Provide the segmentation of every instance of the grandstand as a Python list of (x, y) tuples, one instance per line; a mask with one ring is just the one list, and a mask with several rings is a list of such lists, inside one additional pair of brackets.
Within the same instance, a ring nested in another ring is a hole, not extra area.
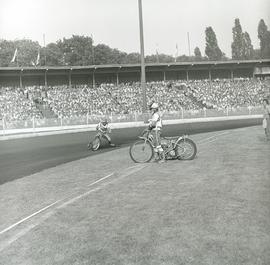
[[(141, 113), (142, 100), (140, 82), (139, 84), (140, 69), (139, 65), (110, 65), (104, 66), (74, 67), (0, 68), (0, 107), (1, 111), (0, 118), (9, 121), (49, 118), (74, 118), (89, 114), (99, 115), (128, 114)], [(262, 98), (269, 95), (269, 83), (268, 79), (270, 60), (260, 61), (239, 61), (184, 63), (162, 64), (155, 64), (147, 65), (146, 69), (147, 85), (146, 83), (147, 104), (154, 100), (160, 103), (162, 111), (175, 112), (183, 110), (216, 109), (247, 107), (260, 105)], [(175, 88), (181, 83), (186, 85), (187, 89), (180, 92)]]
[[(77, 85), (76, 87), (60, 86), (39, 87), (35, 86), (30, 86), (22, 88), (2, 87), (0, 96), (1, 118), (5, 117), (6, 121), (26, 120), (34, 117), (38, 119), (59, 117), (66, 118), (79, 117), (87, 114), (96, 115), (128, 114), (141, 113), (141, 88), (138, 82), (133, 83), (111, 84), (102, 84), (98, 87), (94, 88), (86, 85)], [(147, 92), (147, 104), (153, 101), (159, 102), (161, 110), (165, 112), (178, 112), (184, 109), (185, 110), (214, 109), (218, 110), (227, 108), (252, 107), (260, 105), (262, 98), (265, 97), (265, 88), (268, 84), (267, 80), (244, 78), (233, 80), (229, 79), (199, 80), (181, 81), (182, 86), (184, 84), (188, 87), (182, 92), (175, 88), (180, 84), (178, 80), (163, 82), (165, 81), (148, 82), (146, 86)]]

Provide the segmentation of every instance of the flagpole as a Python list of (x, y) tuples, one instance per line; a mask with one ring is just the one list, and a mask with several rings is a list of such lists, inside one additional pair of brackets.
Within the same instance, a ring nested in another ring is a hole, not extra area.
[(189, 54), (189, 58), (191, 56), (190, 47), (190, 41), (189, 32), (187, 32), (188, 46)]
[(158, 44), (156, 44), (156, 55), (157, 63), (159, 63), (159, 57), (158, 48)]
[(43, 34), (43, 39), (44, 53), (44, 64), (46, 67), (46, 49), (45, 38), (45, 34)]
[(94, 41), (93, 36), (91, 33), (92, 45), (92, 65), (96, 64), (95, 63), (95, 59), (94, 48)]
[(178, 44), (176, 42), (176, 49), (175, 62), (177, 62), (178, 52)]
[(143, 28), (143, 24), (142, 5), (142, 0), (138, 0), (139, 14), (139, 19), (140, 37), (140, 44), (141, 62), (141, 79), (142, 97), (143, 101), (142, 108), (142, 112), (145, 113), (146, 113), (147, 106), (146, 97), (146, 89), (145, 78), (145, 66), (144, 49), (144, 45)]

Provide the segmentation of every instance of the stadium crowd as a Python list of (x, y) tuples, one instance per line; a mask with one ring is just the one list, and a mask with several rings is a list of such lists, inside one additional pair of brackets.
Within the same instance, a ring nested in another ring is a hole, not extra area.
[[(206, 108), (222, 109), (227, 108), (236, 108), (244, 106), (253, 106), (260, 105), (263, 95), (264, 81), (246, 78), (233, 80), (227, 79), (208, 81), (210, 80), (176, 81), (163, 82), (165, 81), (148, 82), (146, 85), (147, 103), (154, 101), (159, 102), (161, 110), (168, 111), (178, 111), (182, 109), (188, 110)], [(118, 85), (112, 84), (101, 84), (98, 88), (93, 88), (86, 85), (82, 85), (71, 88), (65, 86), (55, 87), (50, 87), (47, 93), (48, 97), (44, 99), (54, 112), (59, 116), (66, 117), (79, 116), (87, 113), (96, 114), (127, 114), (136, 112), (140, 112), (142, 103), (140, 83), (123, 83)], [(183, 90), (179, 89), (179, 84), (187, 87)]]
[[(142, 103), (141, 102), (141, 90), (140, 83), (125, 83), (117, 85), (113, 84), (102, 84), (97, 88), (93, 88), (85, 85), (74, 88), (68, 88), (65, 86), (57, 87), (50, 87), (47, 93), (48, 96), (45, 100), (50, 106), (53, 111), (59, 116), (65, 117), (74, 116), (79, 116), (87, 113), (98, 114), (127, 114), (136, 112), (140, 112)], [(189, 98), (164, 82), (149, 82), (146, 87), (147, 101), (155, 101), (160, 102), (161, 109), (166, 110), (178, 110), (182, 107), (186, 109), (190, 109), (199, 108)]]
[(207, 108), (222, 109), (227, 107), (236, 108), (244, 106), (253, 106), (260, 105), (264, 92), (264, 81), (258, 79), (244, 78), (243, 78), (233, 80), (229, 79), (216, 79), (211, 82), (208, 80), (191, 81), (188, 85), (189, 85), (192, 95), (198, 100), (205, 104)]
[[(102, 84), (95, 88), (85, 85), (78, 85), (74, 87), (60, 86), (47, 87), (45, 92), (45, 87), (25, 87), (22, 89), (18, 88), (4, 87), (0, 88), (0, 120), (4, 115), (7, 120), (25, 120), (33, 117), (38, 118), (42, 118), (42, 113), (36, 104), (40, 102), (47, 105), (54, 114), (59, 117), (79, 117), (88, 113), (100, 115), (107, 114), (124, 114), (139, 113), (141, 110), (141, 90), (140, 83), (123, 83), (118, 85), (112, 84)], [(149, 82), (146, 85), (147, 100), (149, 104), (153, 101), (159, 102), (162, 111), (178, 111), (182, 109), (190, 110), (206, 108), (223, 109), (228, 107), (232, 108), (236, 108), (244, 106), (253, 106), (260, 105), (263, 97), (265, 81), (257, 79), (242, 78), (233, 80), (229, 79), (203, 80), (196, 80), (186, 81), (180, 80), (163, 82), (165, 81)]]
[(18, 88), (6, 87), (0, 87), (0, 119), (4, 118), (9, 121), (24, 120), (34, 117), (37, 118), (43, 118), (35, 103), (33, 97), (35, 93), (34, 87), (29, 87), (22, 89)]

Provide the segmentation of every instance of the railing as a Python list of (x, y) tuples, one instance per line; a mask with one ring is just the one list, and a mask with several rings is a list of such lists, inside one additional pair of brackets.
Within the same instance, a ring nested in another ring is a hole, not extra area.
[[(140, 113), (135, 113), (131, 114), (92, 115), (88, 114), (83, 116), (75, 117), (64, 118), (42, 119), (33, 118), (28, 120), (14, 121), (9, 121), (5, 119), (0, 120), (0, 132), (2, 129), (2, 134), (4, 134), (5, 130), (20, 129), (36, 129), (44, 127), (59, 127), (81, 125), (85, 125), (96, 124), (105, 117), (108, 118), (111, 123), (128, 122), (145, 121), (145, 116)], [(189, 110), (173, 111), (167, 112), (163, 112), (162, 115), (163, 120), (186, 119), (208, 117), (219, 117), (230, 116), (247, 115), (262, 114), (263, 112), (262, 107), (259, 106), (255, 107), (242, 107), (238, 108), (214, 109)], [(145, 114), (148, 115), (146, 118), (150, 117), (150, 114)]]

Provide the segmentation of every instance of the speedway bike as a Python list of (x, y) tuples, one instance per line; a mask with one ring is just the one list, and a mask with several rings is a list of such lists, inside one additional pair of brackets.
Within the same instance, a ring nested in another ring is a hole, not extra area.
[(106, 139), (107, 142), (113, 147), (116, 145), (112, 144), (111, 144), (108, 139), (105, 135), (107, 134), (107, 135), (111, 133), (111, 129), (109, 129), (108, 132), (103, 132), (100, 130), (99, 129), (93, 140), (90, 140), (87, 146), (89, 150), (96, 151), (100, 148), (102, 141), (102, 139)]
[[(197, 145), (186, 135), (181, 136), (165, 137), (161, 137), (161, 145), (164, 151), (165, 159), (168, 160), (178, 159), (179, 160), (192, 160), (195, 158), (197, 151)], [(137, 163), (143, 163), (150, 162), (154, 156), (154, 137), (149, 129), (145, 129), (139, 137), (139, 140), (134, 143), (130, 146), (129, 153), (132, 160)]]

